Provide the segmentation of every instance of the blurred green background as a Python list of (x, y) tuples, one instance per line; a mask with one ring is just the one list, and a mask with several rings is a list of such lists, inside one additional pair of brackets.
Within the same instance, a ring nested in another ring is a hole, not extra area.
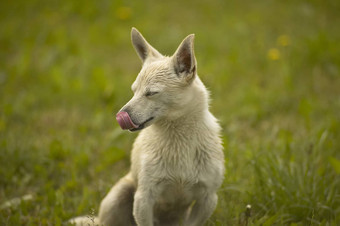
[[(140, 30), (148, 41), (163, 54), (172, 55), (183, 38), (190, 33), (196, 33), (195, 48), (199, 75), (211, 92), (211, 111), (221, 120), (226, 160), (226, 179), (219, 192), (219, 205), (207, 225), (340, 225), (340, 38), (340, 2), (336, 0), (322, 1), (253, 1), (249, 0), (235, 1), (203, 0), (175, 1), (78, 1), (74, 0), (62, 1), (2, 1), (0, 3), (0, 225), (60, 225), (76, 215), (96, 215), (101, 200), (116, 181), (128, 171), (130, 150), (136, 134), (121, 131), (115, 120), (115, 114), (132, 96), (130, 86), (142, 66), (130, 42), (130, 32), (132, 25)], [(252, 206), (251, 216), (245, 212), (247, 203)]]

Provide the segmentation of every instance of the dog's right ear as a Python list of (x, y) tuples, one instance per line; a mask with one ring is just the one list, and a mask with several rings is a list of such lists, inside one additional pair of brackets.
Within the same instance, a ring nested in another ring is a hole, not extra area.
[(131, 31), (131, 37), (132, 43), (139, 57), (142, 61), (144, 63), (147, 59), (152, 58), (157, 58), (162, 56), (159, 52), (148, 43), (142, 35), (137, 29), (133, 27)]

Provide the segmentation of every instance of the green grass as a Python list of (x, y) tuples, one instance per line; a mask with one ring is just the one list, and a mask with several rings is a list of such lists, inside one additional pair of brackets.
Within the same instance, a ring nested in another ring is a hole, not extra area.
[[(113, 116), (131, 96), (130, 86), (142, 66), (130, 43), (130, 30), (133, 25), (143, 33), (147, 40), (164, 54), (171, 55), (184, 37), (190, 33), (196, 33), (195, 46), (199, 74), (212, 94), (211, 110), (221, 120), (226, 158), (226, 174), (224, 183), (219, 192), (219, 205), (207, 225), (250, 225), (340, 225), (340, 34), (339, 1), (207, 1), (169, 1), (162, 3), (150, 1), (37, 1), (1, 1), (0, 8), (0, 225), (59, 225), (74, 216), (96, 214), (100, 201), (116, 181), (128, 171), (131, 146), (136, 134), (122, 132)], [(9, 207), (4, 203), (25, 196), (30, 198)], [(251, 217), (245, 217), (246, 204), (252, 205)]]

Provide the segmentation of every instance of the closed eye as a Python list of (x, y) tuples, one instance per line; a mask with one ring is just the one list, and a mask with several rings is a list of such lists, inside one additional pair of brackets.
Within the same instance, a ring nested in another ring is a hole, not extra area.
[(160, 92), (153, 92), (149, 91), (144, 95), (147, 97), (155, 95), (159, 93)]

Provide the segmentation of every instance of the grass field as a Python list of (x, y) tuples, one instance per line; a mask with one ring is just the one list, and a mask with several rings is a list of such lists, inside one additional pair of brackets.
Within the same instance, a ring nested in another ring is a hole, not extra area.
[[(195, 50), (198, 65), (198, 74), (212, 93), (211, 111), (221, 120), (226, 160), (226, 174), (224, 183), (219, 192), (219, 205), (206, 225), (340, 225), (340, 1), (222, 1), (212, 0), (166, 1), (159, 3), (150, 0), (138, 1), (55, 1), (2, 1), (0, 3), (0, 225), (60, 225), (73, 216), (96, 214), (101, 200), (116, 181), (128, 171), (131, 145), (137, 134), (121, 131), (115, 120), (115, 114), (132, 95), (130, 86), (139, 71), (141, 64), (130, 43), (130, 28), (136, 26), (151, 44), (164, 54), (171, 55), (187, 34), (196, 33)], [(249, 203), (252, 207), (250, 216), (245, 211)]]

